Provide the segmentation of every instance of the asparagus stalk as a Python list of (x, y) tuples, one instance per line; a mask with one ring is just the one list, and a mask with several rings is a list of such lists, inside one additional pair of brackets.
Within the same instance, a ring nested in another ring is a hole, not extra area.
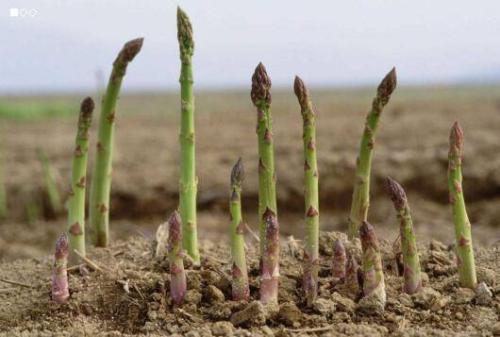
[(344, 246), (341, 240), (337, 239), (334, 244), (334, 257), (332, 267), (332, 276), (337, 280), (341, 280), (345, 279), (346, 275), (346, 268), (347, 260), (346, 251)]
[(192, 258), (196, 265), (200, 263), (197, 234), (197, 207), (196, 203), (197, 193), (197, 181), (195, 165), (195, 145), (194, 106), (193, 85), (192, 58), (194, 50), (193, 32), (191, 24), (188, 17), (185, 12), (178, 7), (177, 14), (178, 39), (180, 52), (181, 66), (180, 82), (181, 90), (181, 120), (180, 141), (181, 153), (180, 170), (181, 174), (180, 181), (180, 213), (183, 223), (183, 245), (187, 252)]
[(362, 222), (367, 220), (369, 204), (371, 164), (376, 133), (379, 122), (380, 116), (385, 106), (388, 102), (392, 93), (396, 87), (397, 80), (395, 67), (384, 77), (384, 78), (378, 87), (376, 96), (373, 101), (371, 110), (367, 117), (363, 134), (361, 141), (359, 153), (357, 160), (356, 174), (349, 220), (349, 238), (352, 239), (357, 235), (358, 229)]
[(474, 289), (477, 283), (477, 279), (475, 267), (474, 253), (472, 244), (471, 229), (471, 225), (467, 215), (462, 186), (462, 172), (463, 132), (457, 121), (455, 122), (451, 130), (450, 137), (449, 162), (448, 174), (449, 196), (450, 202), (452, 206), (453, 219), (455, 227), (456, 247), (460, 285), (463, 287)]
[(372, 297), (384, 306), (386, 301), (386, 296), (382, 263), (379, 247), (379, 245), (373, 226), (364, 220), (359, 230), (362, 247), (362, 264), (364, 280), (363, 285), (363, 293), (365, 297)]
[(270, 108), (271, 100), (271, 81), (263, 64), (259, 63), (252, 77), (252, 81), (251, 98), (254, 105), (257, 109), (257, 127), (258, 143), (259, 165), (259, 189), (258, 193), (259, 197), (259, 212), (260, 249), (261, 257), (265, 254), (266, 246), (266, 220), (264, 216), (267, 210), (271, 211), (277, 218), (276, 189), (276, 181), (274, 159), (274, 151), (272, 129), (272, 121)]
[(45, 152), (41, 148), (37, 148), (37, 154), (42, 166), (43, 174), (47, 195), (49, 200), (49, 204), (53, 213), (55, 214), (59, 214), (62, 208), (62, 204), (60, 194), (58, 188), (54, 171)]
[(186, 282), (186, 277), (184, 269), (182, 241), (182, 228), (181, 218), (178, 212), (174, 211), (168, 220), (169, 228), (169, 235), (167, 248), (170, 265), (170, 291), (173, 302), (177, 305), (181, 304), (183, 302), (186, 292), (187, 287)]
[(316, 117), (308, 91), (303, 81), (296, 75), (294, 83), (294, 90), (301, 108), (301, 112), (303, 120), (303, 144), (304, 154), (305, 208), (306, 238), (303, 283), (308, 306), (312, 305), (317, 297), (318, 279), (319, 216), (318, 177), (318, 171), (316, 153)]
[(234, 301), (247, 300), (250, 295), (244, 244), (244, 224), (242, 220), (241, 201), (241, 187), (244, 176), (244, 169), (242, 160), (240, 157), (234, 166), (231, 173), (231, 186), (230, 207), (231, 223), (230, 234), (231, 238), (232, 270), (232, 297)]
[(95, 230), (95, 244), (99, 247), (107, 247), (109, 240), (109, 210), (110, 194), (112, 171), (112, 160), (113, 152), (115, 115), (117, 102), (121, 87), (128, 65), (140, 51), (144, 40), (141, 38), (127, 42), (119, 53), (113, 64), (113, 68), (109, 79), (107, 88), (103, 99), (99, 123), (97, 149), (91, 186), (89, 214), (91, 224)]
[(345, 281), (346, 287), (351, 290), (354, 295), (359, 291), (359, 284), (358, 273), (359, 267), (355, 258), (352, 254), (350, 254), (347, 260), (346, 270)]
[(387, 183), (391, 198), (397, 213), (397, 217), (400, 224), (400, 231), (404, 269), (404, 291), (408, 294), (413, 294), (419, 291), (422, 288), (420, 263), (416, 239), (413, 229), (413, 224), (410, 212), (410, 208), (408, 202), (405, 192), (401, 185), (397, 182), (389, 177), (387, 177)]
[(280, 245), (279, 238), (279, 224), (275, 213), (271, 209), (267, 209), (264, 214), (265, 229), (265, 233), (264, 242), (264, 253), (261, 257), (261, 274), (260, 299), (264, 304), (269, 303), (278, 303), (279, 264)]
[(59, 304), (66, 303), (69, 297), (69, 291), (67, 271), (67, 261), (69, 253), (69, 247), (67, 234), (63, 233), (58, 239), (56, 243), (55, 250), (55, 260), (53, 268), (52, 277), (52, 300)]
[[(71, 250), (77, 250), (82, 256), (86, 256), (85, 243), (85, 202), (86, 180), (88, 149), (89, 130), (91, 123), (92, 115), (94, 108), (94, 103), (91, 97), (86, 97), (81, 104), (78, 122), (78, 130), (75, 143), (76, 143), (73, 160), (72, 167), (71, 189), (68, 204), (68, 232)], [(74, 255), (72, 254), (72, 260)]]

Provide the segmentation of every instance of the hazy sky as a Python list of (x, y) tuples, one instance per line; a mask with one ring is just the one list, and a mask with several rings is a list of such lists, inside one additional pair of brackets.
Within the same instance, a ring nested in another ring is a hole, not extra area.
[[(260, 61), (264, 63), (276, 86), (290, 86), (294, 75), (299, 73), (310, 86), (375, 84), (393, 65), (397, 66), (400, 84), (450, 83), (500, 79), (500, 1), (444, 0), (397, 1), (385, 0), (322, 1), (216, 0), (0, 0), (0, 93), (91, 90), (96, 87), (96, 71), (102, 71), (107, 79), (112, 61), (124, 42), (135, 37), (145, 36), (144, 49), (130, 67), (124, 87), (130, 90), (178, 88), (179, 65), (175, 18), (177, 4), (185, 9), (193, 21), (196, 44), (194, 60), (196, 86), (203, 88), (237, 87), (247, 89), (254, 66)], [(34, 17), (9, 17), (10, 8), (37, 9)]]

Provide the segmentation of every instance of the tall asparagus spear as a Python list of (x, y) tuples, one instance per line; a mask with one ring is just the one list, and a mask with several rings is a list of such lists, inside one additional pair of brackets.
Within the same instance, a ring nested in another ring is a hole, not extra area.
[(373, 101), (371, 110), (366, 119), (365, 127), (361, 141), (359, 153), (357, 160), (356, 175), (354, 187), (350, 214), (349, 219), (349, 238), (352, 239), (357, 235), (358, 229), (362, 222), (367, 220), (369, 204), (371, 164), (374, 144), (375, 144), (375, 138), (380, 116), (384, 107), (388, 102), (392, 93), (396, 87), (397, 80), (395, 67), (385, 77), (378, 87), (376, 96)]
[(200, 264), (200, 257), (198, 248), (197, 229), (197, 207), (196, 203), (197, 193), (197, 181), (195, 165), (195, 148), (194, 107), (193, 84), (192, 59), (194, 48), (193, 33), (192, 26), (186, 13), (178, 7), (177, 12), (177, 17), (178, 39), (180, 52), (181, 66), (180, 82), (181, 88), (181, 120), (180, 141), (181, 153), (180, 170), (181, 174), (180, 183), (180, 201), (179, 206), (180, 213), (183, 223), (183, 247), (192, 258), (196, 264)]
[(312, 305), (317, 297), (318, 277), (319, 218), (318, 176), (318, 171), (316, 155), (316, 132), (315, 121), (316, 117), (308, 91), (303, 81), (296, 75), (294, 83), (294, 90), (301, 108), (301, 112), (303, 119), (303, 143), (304, 153), (305, 207), (306, 239), (303, 284), (308, 306)]
[(265, 252), (266, 223), (264, 215), (268, 209), (277, 217), (276, 190), (276, 181), (274, 159), (274, 152), (272, 128), (272, 121), (270, 108), (271, 100), (271, 81), (263, 64), (259, 63), (252, 77), (251, 99), (257, 110), (257, 133), (258, 137), (259, 171), (259, 218), (260, 224), (259, 228), (261, 241), (260, 244), (261, 258)]
[(279, 256), (280, 252), (279, 229), (278, 221), (276, 215), (272, 210), (268, 208), (263, 215), (265, 226), (265, 237), (261, 238), (261, 242), (264, 241), (264, 253), (261, 257), (261, 274), (260, 297), (261, 302), (266, 303), (278, 303), (279, 273)]
[(37, 148), (37, 153), (40, 161), (42, 165), (43, 175), (50, 206), (54, 214), (58, 214), (61, 212), (63, 204), (62, 204), (57, 182), (56, 181), (55, 173), (53, 168), (50, 164), (49, 160), (45, 152), (41, 148)]
[(173, 302), (178, 305), (183, 302), (186, 292), (187, 286), (183, 260), (183, 256), (181, 219), (178, 212), (174, 211), (168, 220), (169, 228), (168, 246), (167, 247), (170, 265), (170, 291)]
[(52, 300), (59, 304), (63, 304), (68, 300), (69, 296), (69, 291), (67, 271), (67, 260), (69, 252), (69, 248), (67, 235), (64, 232), (58, 239), (56, 243), (55, 252), (55, 260), (53, 268), (52, 277)]
[(458, 265), (459, 279), (462, 287), (474, 289), (477, 283), (474, 255), (471, 233), (471, 228), (466, 209), (462, 186), (462, 174), (463, 132), (457, 121), (452, 126), (450, 137), (449, 162), (448, 175), (449, 197), (452, 208), (456, 239), (456, 247)]
[(108, 83), (107, 89), (103, 99), (99, 123), (97, 149), (92, 179), (89, 207), (89, 216), (91, 225), (95, 228), (95, 244), (99, 247), (107, 247), (109, 240), (109, 207), (112, 170), (112, 161), (114, 137), (114, 125), (117, 101), (124, 76), (125, 76), (128, 65), (141, 50), (143, 42), (142, 37), (128, 42), (127, 42), (119, 53), (113, 64), (113, 68)]
[[(86, 256), (85, 243), (85, 202), (86, 180), (88, 149), (89, 130), (91, 123), (94, 106), (94, 101), (89, 96), (81, 102), (80, 112), (78, 122), (78, 129), (75, 142), (76, 144), (72, 165), (71, 190), (68, 202), (68, 232), (70, 243), (71, 250), (77, 250), (82, 256)], [(72, 253), (72, 261), (74, 255)]]
[(364, 278), (363, 287), (363, 293), (365, 297), (370, 297), (374, 299), (383, 306), (385, 306), (386, 298), (382, 261), (379, 248), (379, 244), (372, 225), (365, 221), (364, 220), (359, 230), (363, 253), (362, 256), (362, 265)]
[(231, 223), (230, 234), (231, 238), (232, 270), (232, 297), (234, 301), (248, 300), (250, 294), (244, 244), (244, 233), (241, 208), (241, 187), (244, 176), (244, 170), (242, 160), (240, 157), (234, 166), (231, 173), (231, 186), (230, 207)]
[(387, 184), (392, 201), (396, 210), (398, 219), (400, 223), (400, 232), (402, 248), (404, 268), (404, 291), (408, 294), (413, 294), (419, 291), (422, 287), (421, 276), (421, 271), (418, 250), (416, 242), (416, 238), (413, 229), (413, 225), (408, 202), (405, 191), (399, 183), (387, 176)]

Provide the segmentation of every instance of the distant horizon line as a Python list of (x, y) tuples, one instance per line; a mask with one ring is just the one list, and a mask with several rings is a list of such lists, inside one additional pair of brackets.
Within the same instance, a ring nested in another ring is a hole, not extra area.
[[(399, 88), (407, 89), (432, 88), (470, 88), (493, 87), (500, 86), (500, 80), (483, 80), (473, 81), (456, 81), (416, 82), (405, 84), (398, 84)], [(95, 87), (91, 88), (83, 88), (60, 89), (49, 89), (45, 90), (35, 89), (19, 89), (0, 91), (0, 97), (49, 96), (60, 96), (81, 95), (85, 93), (91, 92), (95, 93), (98, 89)], [(133, 87), (122, 88), (122, 93), (126, 95), (134, 95), (164, 93), (172, 94), (178, 91), (178, 87), (164, 86), (153, 86), (149, 87), (145, 86), (141, 86)], [(207, 86), (201, 85), (194, 88), (200, 93), (218, 93), (222, 92), (235, 93), (250, 91), (251, 84), (245, 85), (223, 85)], [(357, 90), (361, 91), (374, 88), (374, 83), (354, 84), (309, 85), (310, 90), (322, 91), (335, 90), (341, 91), (346, 90)], [(293, 91), (292, 85), (286, 85), (278, 84), (273, 86), (273, 91), (280, 92)]]

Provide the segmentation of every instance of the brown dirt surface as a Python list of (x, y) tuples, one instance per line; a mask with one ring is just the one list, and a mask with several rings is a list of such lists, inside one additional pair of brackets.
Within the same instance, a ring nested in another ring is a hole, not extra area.
[[(88, 256), (102, 271), (92, 271), (88, 266), (85, 271), (75, 268), (70, 274), (71, 299), (64, 305), (56, 305), (50, 299), (49, 281), (52, 259), (39, 259), (19, 260), (1, 265), (0, 277), (3, 289), (0, 293), (0, 336), (255, 336), (497, 336), (499, 330), (498, 317), (500, 313), (500, 275), (496, 272), (500, 266), (500, 246), (477, 250), (478, 279), (486, 284), (491, 293), (486, 295), (459, 287), (452, 248), (436, 241), (420, 248), (424, 276), (424, 287), (420, 293), (410, 296), (402, 293), (402, 280), (394, 256), (392, 242), (381, 242), (387, 290), (387, 304), (384, 312), (376, 312), (359, 304), (360, 293), (348, 290), (342, 283), (335, 283), (330, 276), (333, 243), (336, 238), (346, 241), (345, 235), (338, 232), (323, 232), (320, 241), (320, 284), (319, 298), (313, 308), (306, 308), (301, 288), (301, 249), (296, 251), (287, 239), (282, 242), (279, 306), (262, 306), (258, 301), (258, 266), (257, 255), (251, 238), (247, 237), (251, 298), (251, 303), (231, 302), (229, 247), (223, 244), (206, 241), (202, 244), (202, 267), (192, 267), (187, 260), (188, 290), (185, 303), (179, 307), (173, 306), (169, 297), (169, 280), (168, 263), (163, 256), (153, 257), (154, 242), (140, 237), (118, 242), (106, 249), (91, 249)], [(356, 257), (360, 254), (359, 242), (345, 244)], [(22, 284), (8, 284), (1, 280), (15, 281)]]

